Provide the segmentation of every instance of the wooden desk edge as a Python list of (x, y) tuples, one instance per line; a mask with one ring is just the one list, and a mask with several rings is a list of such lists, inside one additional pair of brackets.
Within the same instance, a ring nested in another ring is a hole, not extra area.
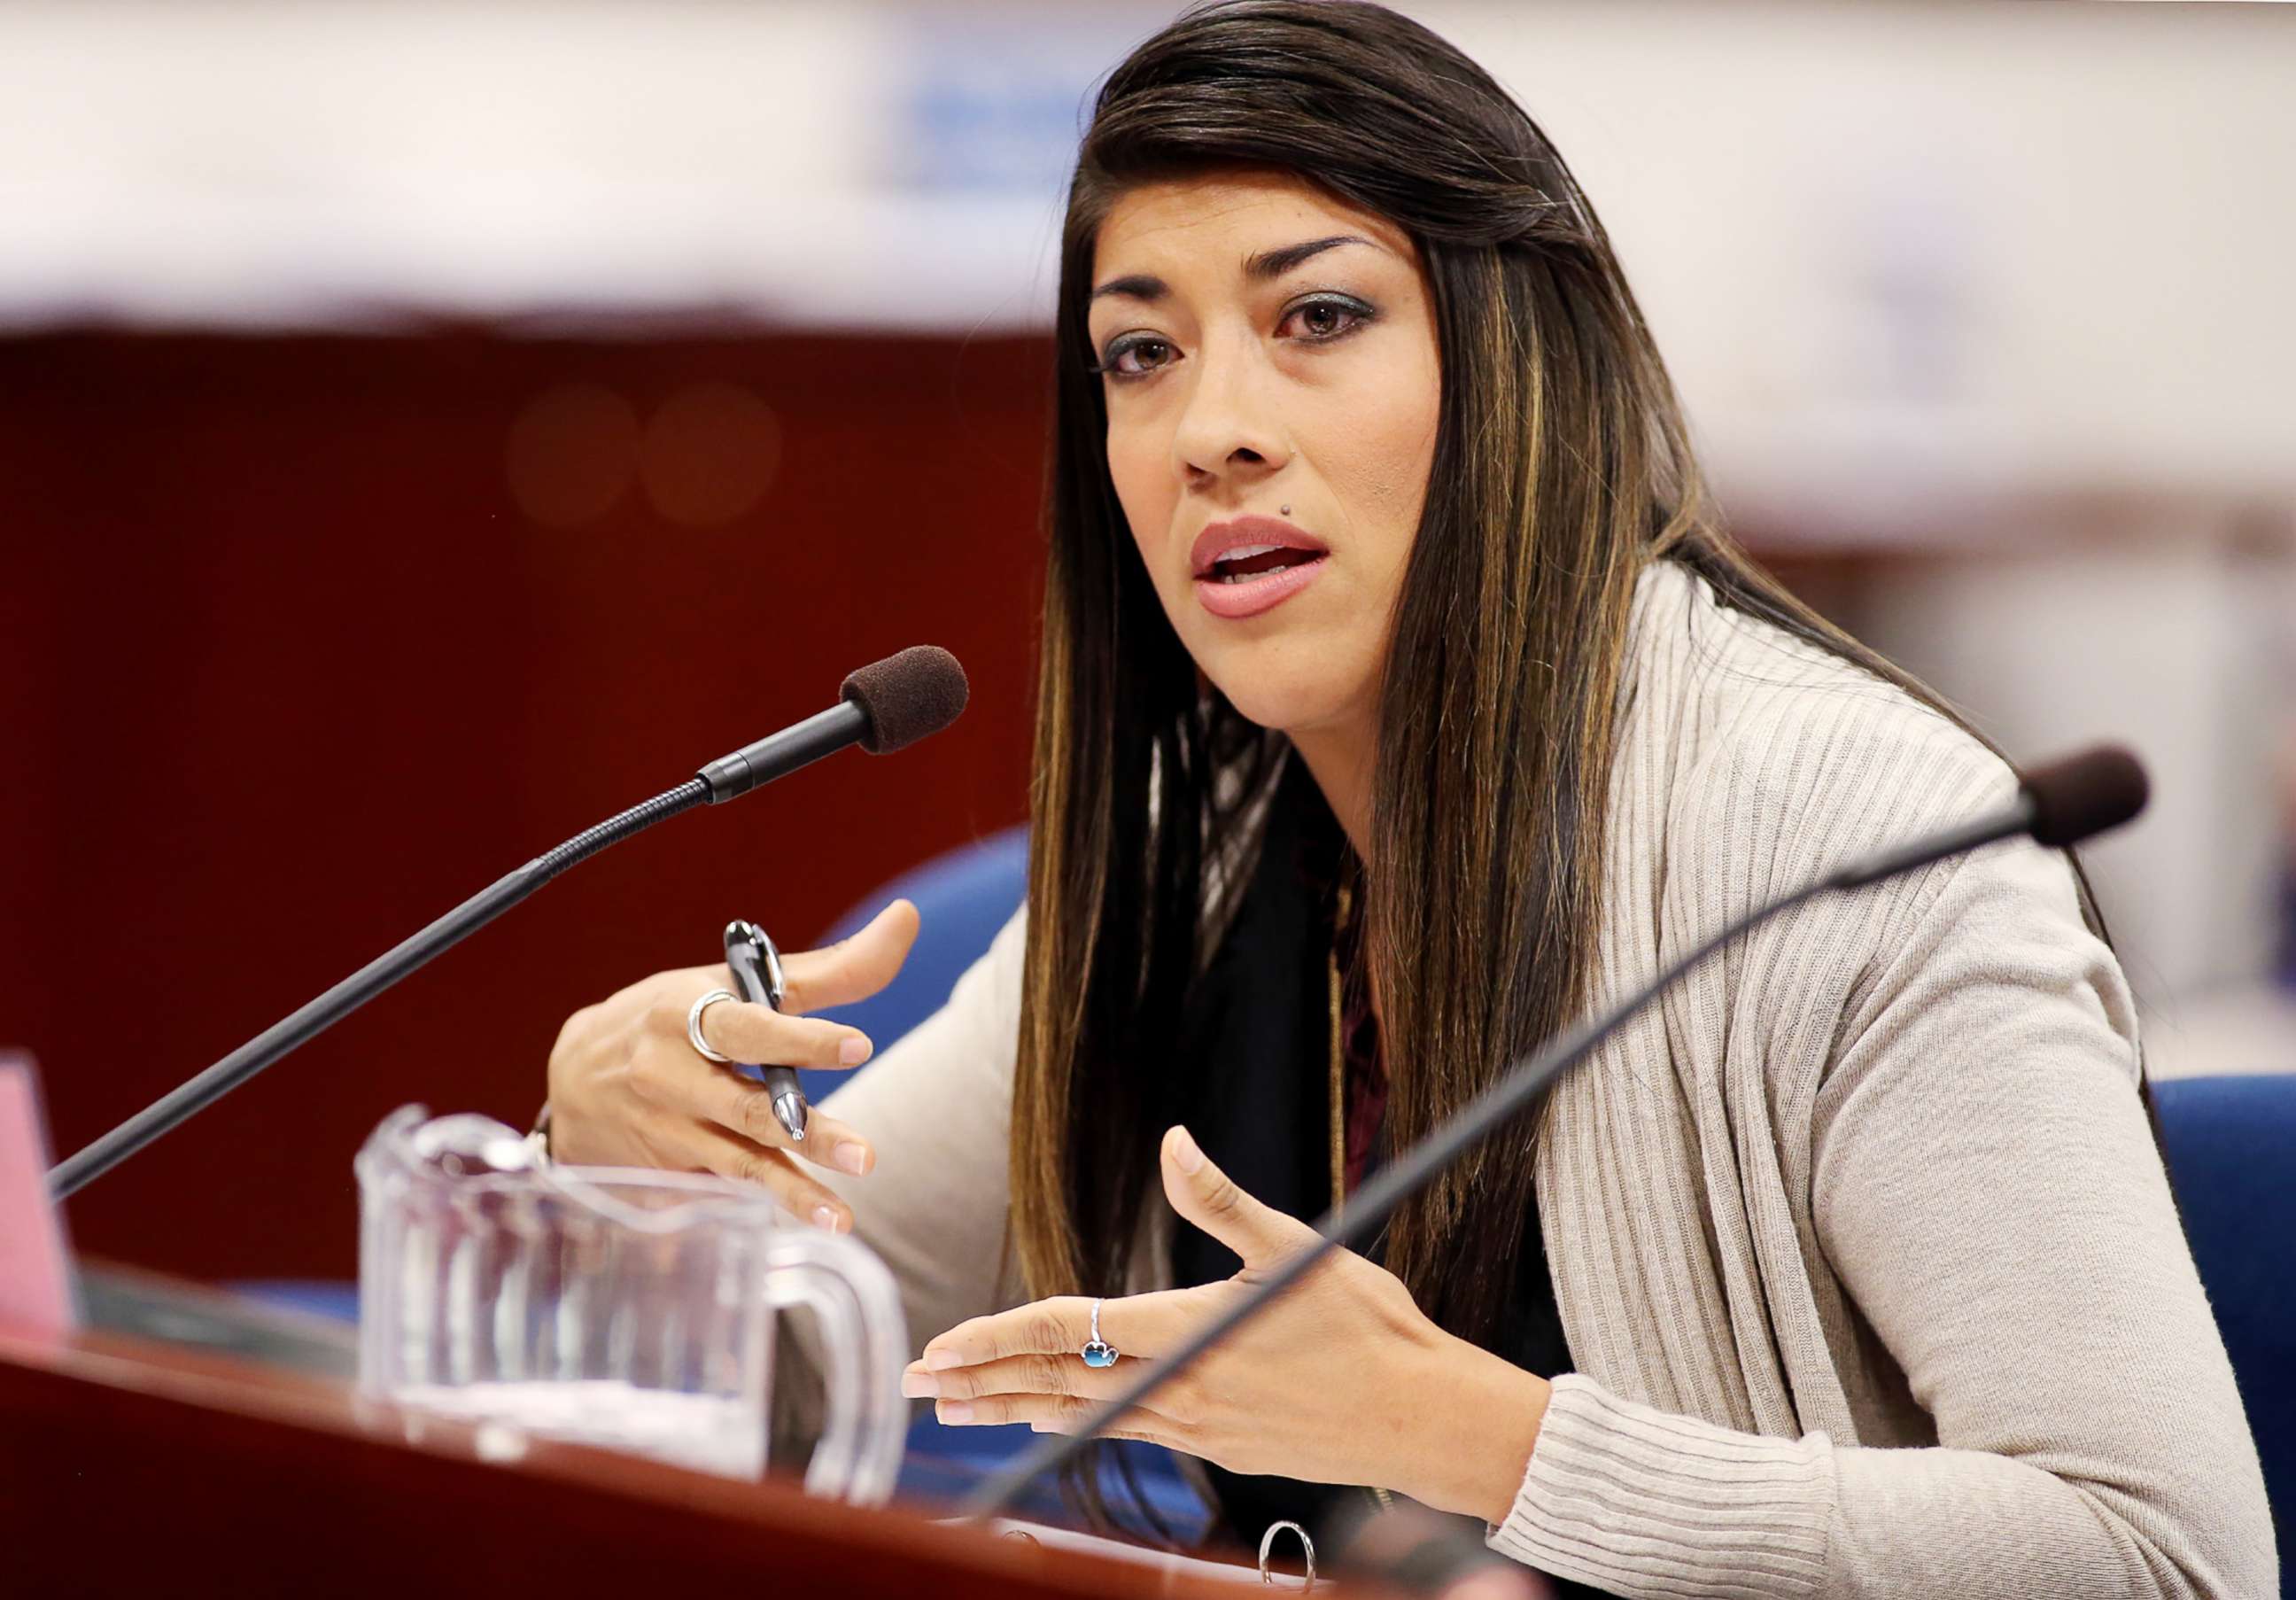
[[(1234, 1592), (1229, 1584), (1117, 1560), (1000, 1538), (982, 1530), (934, 1523), (914, 1508), (867, 1509), (812, 1498), (789, 1481), (740, 1481), (572, 1444), (532, 1440), (514, 1460), (501, 1459), (498, 1431), (422, 1415), (359, 1396), (352, 1385), (110, 1333), (83, 1333), (51, 1342), (0, 1329), (0, 1482), (12, 1471), (37, 1473), (38, 1461), (5, 1459), (29, 1417), (43, 1413), (69, 1429), (74, 1409), (94, 1406), (193, 1409), (215, 1421), (219, 1448), (226, 1420), (241, 1430), (285, 1429), (392, 1452), (552, 1481), (594, 1507), (599, 1497), (711, 1524), (731, 1524), (756, 1536), (759, 1577), (774, 1571), (774, 1550), (834, 1544), (859, 1557), (972, 1580), (998, 1593), (1211, 1600)], [(505, 1527), (504, 1538), (530, 1538), (530, 1529)]]

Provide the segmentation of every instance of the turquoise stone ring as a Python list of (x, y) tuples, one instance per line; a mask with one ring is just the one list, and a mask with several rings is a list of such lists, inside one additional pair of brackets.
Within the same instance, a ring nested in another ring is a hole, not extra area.
[(1105, 1368), (1114, 1366), (1119, 1353), (1102, 1339), (1099, 1325), (1101, 1301), (1095, 1298), (1091, 1311), (1091, 1338), (1082, 1348), (1079, 1353), (1086, 1366), (1095, 1368)]

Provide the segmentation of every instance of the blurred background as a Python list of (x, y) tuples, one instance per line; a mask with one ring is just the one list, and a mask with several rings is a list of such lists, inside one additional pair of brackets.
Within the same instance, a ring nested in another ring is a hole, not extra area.
[[(521, 860), (832, 698), (848, 669), (914, 642), (947, 645), (972, 675), (973, 707), (951, 732), (882, 765), (850, 753), (738, 807), (688, 817), (604, 855), (70, 1202), (83, 1251), (206, 1276), (349, 1276), (357, 1250), (350, 1154), (387, 1111), (409, 1100), (529, 1121), (560, 1020), (648, 971), (712, 959), (726, 920), (748, 915), (797, 947), (901, 867), (1024, 818), (1053, 257), (1063, 180), (1092, 84), (1171, 8), (1128, 4), (333, 0), (0, 4), (0, 1032), (38, 1054), (58, 1150), (70, 1151)], [(1739, 533), (1822, 609), (1933, 681), (2021, 757), (2116, 735), (2153, 767), (2155, 809), (2091, 857), (2161, 1075), (2296, 1068), (2296, 10), (2272, 5), (1502, 3), (1409, 6), (1507, 82), (1569, 158), (1620, 246)]]

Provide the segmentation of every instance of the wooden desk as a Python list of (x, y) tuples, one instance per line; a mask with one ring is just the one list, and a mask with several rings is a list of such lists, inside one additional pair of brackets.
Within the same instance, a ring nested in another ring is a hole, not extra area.
[(55, 1344), (0, 1333), (0, 1595), (29, 1600), (81, 1596), (592, 1595), (643, 1598), (729, 1595), (877, 1596), (1234, 1597), (1239, 1591), (1223, 1585), (937, 1524), (910, 1510), (865, 1510), (808, 1497), (791, 1481), (740, 1482), (582, 1447), (519, 1440), (365, 1401), (341, 1379), (307, 1375), (114, 1333), (88, 1332)]

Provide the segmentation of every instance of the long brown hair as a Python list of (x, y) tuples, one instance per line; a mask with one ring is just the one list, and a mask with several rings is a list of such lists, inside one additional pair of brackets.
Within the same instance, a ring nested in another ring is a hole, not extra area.
[[(1120, 1293), (1133, 1267), (1161, 1129), (1188, 1114), (1172, 1063), (1181, 1005), (1205, 958), (1207, 861), (1229, 848), (1280, 745), (1201, 685), (1136, 555), (1106, 467), (1104, 406), (1085, 318), (1095, 234), (1114, 199), (1130, 185), (1222, 168), (1284, 168), (1409, 231), (1432, 290), (1441, 359), (1441, 413), (1424, 509), (1401, 589), (1381, 708), (1364, 955), (1382, 1000), (1390, 1144), (1414, 1141), (1568, 1022), (1588, 997), (1617, 701), (1630, 601), (1638, 574), (1655, 558), (1682, 562), (1732, 604), (1857, 663), (1967, 726), (1920, 684), (1818, 619), (1738, 552), (1706, 497), (1671, 384), (1603, 227), (1548, 139), (1490, 76), (1426, 28), (1379, 6), (1341, 0), (1240, 0), (1193, 10), (1136, 50), (1104, 83), (1082, 144), (1063, 230), (1026, 959), (1010, 1169), (1013, 1237), (1032, 1293)], [(1534, 1119), (1487, 1141), (1390, 1223), (1384, 1257), (1431, 1317), (1459, 1336), (1490, 1344), (1514, 1279), (1532, 1200)]]

